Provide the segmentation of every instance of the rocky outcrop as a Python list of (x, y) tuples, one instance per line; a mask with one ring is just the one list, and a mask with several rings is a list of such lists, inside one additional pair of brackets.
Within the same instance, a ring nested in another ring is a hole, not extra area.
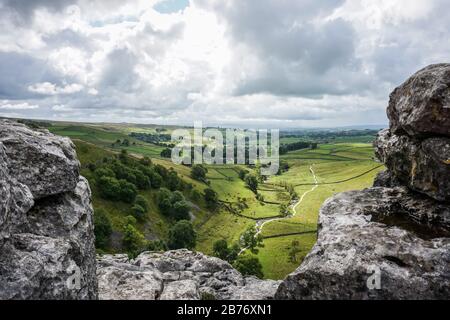
[(418, 135), (423, 137), (432, 136), (450, 136), (448, 129), (450, 125), (450, 64), (435, 64), (427, 67), (419, 71), (391, 93), (389, 105), (387, 111), (390, 122), (390, 129), (393, 134), (414, 136)]
[(285, 279), (277, 291), (276, 298), (281, 299), (450, 299), (450, 138), (450, 64), (428, 66), (414, 75), (392, 93), (388, 109), (390, 128), (379, 133), (375, 143), (376, 154), (388, 169), (378, 174), (373, 188), (339, 194), (327, 201), (320, 210), (318, 240), (299, 268)]
[(69, 139), (58, 137), (44, 130), (39, 131), (31, 130), (25, 126), (8, 120), (0, 120), (0, 299), (97, 299), (97, 287), (93, 224), (93, 214), (90, 189), (86, 180), (79, 176), (79, 165), (73, 145)]
[[(299, 268), (287, 277), (278, 290), (276, 298), (287, 299), (448, 299), (450, 295), (450, 234), (450, 208), (428, 199), (420, 200), (404, 188), (372, 188), (367, 190), (342, 193), (328, 200), (320, 210), (320, 230), (317, 243)], [(378, 269), (380, 287), (371, 289), (370, 282)]]
[(196, 300), (210, 298), (221, 300), (251, 299), (264, 300), (273, 298), (280, 282), (271, 280), (262, 280), (252, 277), (244, 277), (228, 263), (222, 260), (186, 250), (176, 250), (163, 253), (147, 252), (143, 253), (133, 260), (129, 262), (126, 255), (106, 255), (99, 257), (97, 270), (100, 299), (113, 300), (125, 299), (130, 300), (142, 299), (149, 300)]
[[(377, 156), (386, 166), (389, 170), (390, 174), (403, 184), (414, 190), (425, 194), (439, 201), (450, 201), (450, 138), (434, 137), (423, 139), (406, 135), (399, 136), (391, 133), (390, 129), (386, 129), (379, 133), (375, 144)], [(450, 122), (446, 130), (450, 130)]]

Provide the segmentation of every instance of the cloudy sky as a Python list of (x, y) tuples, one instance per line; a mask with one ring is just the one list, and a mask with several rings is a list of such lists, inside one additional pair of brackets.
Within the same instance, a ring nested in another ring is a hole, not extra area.
[(431, 63), (450, 62), (450, 13), (448, 0), (143, 0), (124, 1), (120, 0), (0, 0), (0, 116), (62, 120), (184, 124), (192, 124), (195, 119), (213, 125), (243, 125), (277, 127), (301, 127), (386, 124), (385, 109), (390, 91), (417, 70)]

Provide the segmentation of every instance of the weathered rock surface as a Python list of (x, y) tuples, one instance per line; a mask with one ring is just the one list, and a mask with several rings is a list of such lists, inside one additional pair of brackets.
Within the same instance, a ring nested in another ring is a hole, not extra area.
[(373, 186), (376, 187), (387, 187), (391, 188), (399, 186), (401, 186), (401, 184), (398, 180), (398, 179), (393, 176), (389, 171), (385, 170), (384, 171), (380, 171), (376, 176), (374, 180)]
[(80, 164), (77, 158), (73, 143), (68, 138), (64, 138), (53, 135), (45, 131), (34, 131), (23, 125), (6, 120), (0, 120), (0, 141), (5, 147), (5, 152), (8, 158), (8, 168), (10, 175), (15, 177), (18, 181), (26, 185), (32, 193), (35, 199), (68, 191), (74, 190), (78, 182)]
[[(450, 201), (450, 138), (436, 137), (432, 137), (421, 140), (410, 137), (406, 135), (399, 136), (392, 134), (388, 128), (379, 133), (375, 142), (376, 154), (379, 159), (385, 164), (389, 171), (389, 173), (403, 184), (416, 191), (421, 192), (439, 201)], [(450, 131), (450, 127), (446, 129)]]
[[(279, 299), (448, 299), (450, 295), (450, 216), (450, 208), (428, 199), (419, 199), (404, 188), (373, 188), (365, 190), (342, 193), (328, 200), (321, 209), (319, 222), (320, 228), (317, 242), (300, 267), (281, 284), (275, 297)], [(375, 267), (380, 269), (380, 289), (371, 289), (366, 285)]]
[(186, 250), (176, 250), (163, 253), (147, 252), (141, 254), (134, 260), (128, 261), (126, 255), (105, 255), (98, 258), (97, 270), (99, 289), (99, 298), (107, 300), (112, 299), (127, 299), (131, 300), (140, 299), (154, 300), (158, 299), (183, 300), (187, 299), (198, 300), (207, 294), (221, 300), (236, 299), (272, 299), (280, 282), (269, 280), (262, 280), (251, 277), (244, 277), (229, 264), (222, 260)]
[(55, 136), (45, 131), (34, 131), (12, 121), (0, 120), (0, 299), (95, 299), (97, 295), (96, 267), (91, 199), (91, 194), (87, 181), (78, 174), (79, 164), (70, 140)]
[(428, 136), (432, 135), (437, 136), (441, 135), (450, 137), (450, 64), (435, 64), (427, 67), (419, 71), (391, 93), (389, 105), (387, 111), (390, 122), (390, 128), (393, 133), (399, 135), (407, 134), (411, 136)]

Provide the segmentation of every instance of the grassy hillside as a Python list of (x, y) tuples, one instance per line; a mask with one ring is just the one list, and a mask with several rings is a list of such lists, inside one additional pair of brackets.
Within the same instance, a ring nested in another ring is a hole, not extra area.
[[(289, 170), (280, 175), (274, 176), (258, 186), (258, 193), (263, 197), (258, 200), (255, 195), (239, 177), (239, 169), (245, 169), (253, 173), (254, 168), (236, 165), (208, 166), (207, 178), (209, 185), (191, 178), (191, 171), (189, 167), (173, 164), (170, 160), (159, 157), (163, 147), (136, 140), (128, 135), (132, 132), (142, 132), (154, 134), (156, 127), (146, 127), (119, 125), (95, 125), (54, 124), (48, 129), (57, 134), (72, 137), (77, 147), (77, 152), (83, 167), (82, 173), (90, 180), (93, 193), (94, 209), (105, 211), (112, 222), (114, 231), (108, 251), (120, 252), (123, 226), (131, 212), (131, 204), (107, 200), (101, 197), (90, 164), (101, 164), (104, 158), (116, 157), (124, 148), (135, 160), (147, 156), (152, 158), (153, 165), (159, 165), (169, 170), (175, 171), (180, 179), (192, 189), (183, 191), (190, 206), (191, 219), (198, 235), (196, 250), (212, 255), (212, 248), (215, 241), (224, 239), (231, 243), (238, 243), (241, 235), (249, 226), (254, 226), (259, 219), (280, 217), (280, 205), (291, 205), (290, 211), (294, 216), (267, 222), (263, 225), (261, 233), (264, 238), (264, 246), (257, 255), (263, 267), (265, 278), (281, 279), (297, 268), (316, 240), (317, 219), (320, 207), (326, 199), (336, 193), (349, 190), (360, 189), (371, 186), (373, 179), (377, 172), (383, 169), (374, 159), (372, 144), (364, 143), (369, 140), (369, 136), (341, 138), (334, 139), (343, 143), (320, 143), (317, 149), (307, 149), (292, 151), (282, 156), (280, 160), (288, 162)], [(145, 236), (149, 240), (159, 239), (166, 240), (168, 232), (173, 222), (161, 213), (156, 200), (158, 190), (139, 190), (139, 194), (147, 199), (149, 206), (145, 221), (137, 223), (137, 227)], [(209, 187), (216, 191), (222, 204), (216, 211), (208, 209), (202, 198), (198, 199), (191, 196), (195, 191), (201, 194)], [(297, 194), (302, 200), (296, 207), (294, 212), (287, 186), (292, 186)], [(284, 139), (286, 143), (296, 142), (299, 138), (292, 137)], [(319, 185), (315, 186), (314, 172)], [(291, 255), (295, 244), (295, 256)], [(125, 138), (130, 144), (123, 145)], [(170, 132), (171, 128), (164, 132)]]

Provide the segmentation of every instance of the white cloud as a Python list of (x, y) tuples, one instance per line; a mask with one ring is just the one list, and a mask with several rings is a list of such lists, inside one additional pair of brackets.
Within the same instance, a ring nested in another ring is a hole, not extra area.
[(83, 90), (83, 86), (79, 84), (75, 83), (67, 85), (63, 87), (59, 87), (54, 84), (48, 82), (44, 82), (42, 83), (37, 83), (29, 86), (28, 89), (31, 92), (43, 95), (49, 95), (68, 94), (72, 94), (77, 93)]
[(0, 109), (3, 110), (24, 110), (37, 109), (40, 107), (37, 105), (31, 105), (27, 103), (29, 102), (18, 103), (14, 103), (8, 101), (8, 100), (4, 100), (0, 102)]
[(22, 116), (65, 117), (76, 120), (186, 123), (197, 119), (217, 124), (242, 123), (273, 124), (283, 126), (321, 126), (386, 123), (385, 109), (390, 91), (418, 69), (430, 63), (445, 62), (450, 51), (449, 35), (450, 17), (444, 0), (390, 1), (331, 0), (327, 1), (302, 0), (294, 1), (262, 0), (257, 2), (236, 0), (191, 0), (189, 8), (169, 14), (162, 14), (153, 9), (154, 5), (164, 0), (102, 1), (79, 0), (20, 2), (1, 0), (0, 25), (3, 31), (0, 36), (0, 99), (22, 101)]

